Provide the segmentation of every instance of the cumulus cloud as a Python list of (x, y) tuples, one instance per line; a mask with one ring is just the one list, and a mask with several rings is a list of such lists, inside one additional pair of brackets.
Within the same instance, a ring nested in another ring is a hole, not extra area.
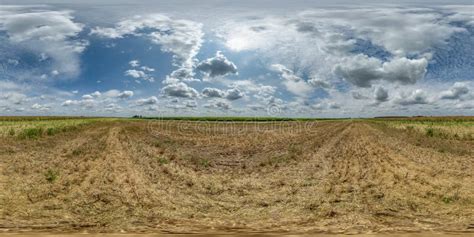
[(154, 82), (154, 77), (149, 74), (150, 73), (155, 71), (155, 69), (147, 66), (141, 66), (139, 60), (131, 60), (129, 63), (129, 64), (133, 69), (126, 70), (124, 74), (127, 76), (129, 76), (136, 79), (140, 79), (151, 82)]
[(87, 108), (89, 108), (89, 109), (94, 107), (98, 104), (97, 103), (94, 99), (84, 99), (80, 100), (67, 100), (62, 103), (61, 106), (65, 107), (72, 106), (79, 106)]
[(450, 89), (442, 92), (440, 98), (442, 99), (446, 99), (450, 100), (459, 99), (464, 95), (468, 94), (469, 92), (469, 90), (468, 83), (464, 82), (456, 82)]
[(228, 74), (237, 74), (237, 68), (235, 64), (227, 59), (220, 51), (216, 51), (216, 56), (205, 60), (201, 62), (197, 65), (196, 69), (201, 71), (205, 73), (208, 77), (212, 78), (220, 76), (224, 76)]
[(70, 11), (54, 11), (39, 9), (28, 12), (23, 11), (28, 7), (18, 7), (16, 8), (3, 8), (0, 17), (0, 30), (7, 33), (9, 42), (14, 46), (23, 48), (35, 53), (43, 55), (44, 58), (50, 58), (52, 61), (52, 65), (57, 74), (62, 73), (67, 76), (75, 76), (79, 73), (80, 65), (79, 55), (85, 48), (89, 42), (78, 39), (78, 35), (83, 29), (85, 25), (75, 22), (73, 17)]
[(103, 94), (101, 93), (102, 92), (96, 91), (90, 94), (86, 94), (81, 97), (84, 99), (92, 99), (100, 97)]
[(132, 97), (133, 97), (134, 93), (133, 91), (124, 91), (120, 93), (117, 96), (118, 98), (125, 99)]
[(232, 107), (229, 102), (218, 100), (220, 101), (215, 101), (211, 103), (205, 104), (204, 107), (209, 108), (225, 110), (228, 110), (232, 108)]
[(428, 61), (424, 58), (416, 59), (400, 58), (396, 58), (390, 61), (384, 62), (376, 58), (372, 58), (362, 54), (360, 54), (353, 57), (348, 57), (341, 63), (335, 66), (334, 71), (335, 74), (343, 78), (347, 81), (359, 87), (370, 87), (374, 81), (381, 80), (392, 82), (397, 82), (400, 84), (413, 84), (424, 77), (427, 70)]
[(215, 88), (204, 88), (202, 92), (202, 93), (205, 97), (224, 98), (228, 99), (229, 100), (236, 100), (241, 98), (245, 96), (245, 94), (237, 88), (235, 88), (229, 89), (225, 91)]
[(202, 90), (202, 94), (206, 97), (212, 97), (221, 98), (225, 96), (225, 92), (219, 89), (215, 88), (205, 88)]
[(151, 82), (154, 82), (154, 78), (148, 74), (144, 71), (134, 69), (130, 69), (126, 71), (125, 70), (125, 75), (136, 79), (140, 79)]
[(236, 100), (241, 98), (245, 96), (245, 94), (238, 89), (236, 88), (232, 88), (234, 89), (230, 89), (226, 91), (226, 93), (225, 98), (229, 100)]
[(79, 104), (78, 103), (78, 101), (76, 100), (68, 100), (64, 101), (61, 105), (62, 106), (66, 106), (64, 107), (75, 105)]
[(139, 106), (149, 105), (153, 105), (158, 103), (158, 101), (157, 97), (153, 96), (150, 96), (152, 97), (141, 99), (139, 99), (135, 101), (135, 104)]
[(198, 96), (199, 94), (195, 89), (182, 82), (178, 82), (178, 83), (168, 85), (163, 88), (162, 89), (162, 93), (167, 96), (193, 98)]
[(410, 59), (402, 57), (403, 58), (397, 58), (392, 60), (388, 62), (383, 63), (383, 73), (384, 71), (383, 79), (392, 82), (398, 82), (402, 84), (415, 84), (418, 80), (422, 79), (427, 71), (426, 66), (427, 68), (428, 62), (426, 58), (414, 59)]
[(430, 101), (426, 92), (421, 89), (417, 89), (409, 93), (401, 92), (398, 97), (394, 100), (394, 103), (405, 106), (408, 105), (422, 104), (426, 104), (430, 103)]

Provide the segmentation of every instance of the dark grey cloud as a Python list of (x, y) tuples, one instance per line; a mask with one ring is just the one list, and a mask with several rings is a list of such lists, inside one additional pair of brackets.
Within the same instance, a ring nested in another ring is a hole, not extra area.
[(217, 51), (216, 56), (212, 58), (207, 59), (201, 62), (197, 65), (196, 69), (201, 71), (207, 74), (211, 78), (219, 76), (223, 76), (229, 74), (237, 74), (237, 68), (235, 64), (227, 59), (220, 51)]
[(381, 87), (379, 87), (375, 90), (374, 97), (377, 102), (384, 102), (388, 100), (389, 94), (388, 96), (388, 92), (385, 88)]
[(244, 97), (244, 93), (239, 90), (240, 89), (234, 88), (233, 89), (227, 90), (225, 98), (229, 100), (236, 100), (241, 98)]

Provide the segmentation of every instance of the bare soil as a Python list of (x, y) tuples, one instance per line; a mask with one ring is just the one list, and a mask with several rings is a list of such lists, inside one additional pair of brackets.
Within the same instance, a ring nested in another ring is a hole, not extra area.
[(4, 232), (122, 232), (145, 233), (149, 232), (170, 233), (344, 233), (411, 233), (416, 232), (473, 234), (474, 230), (474, 142), (449, 140), (393, 129), (376, 123), (343, 121), (261, 123), (254, 125), (247, 123), (217, 123), (158, 121), (118, 121), (96, 123), (77, 130), (35, 140), (6, 139), (0, 140), (0, 229)]

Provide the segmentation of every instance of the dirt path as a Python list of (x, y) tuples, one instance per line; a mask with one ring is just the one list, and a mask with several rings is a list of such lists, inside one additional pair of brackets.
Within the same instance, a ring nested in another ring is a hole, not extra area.
[[(118, 234), (87, 234), (83, 233), (79, 234), (71, 234), (65, 233), (57, 234), (39, 233), (17, 234), (12, 233), (8, 234), (4, 234), (4, 236), (19, 237), (86, 237), (154, 237), (158, 236), (163, 237), (173, 237), (177, 234), (128, 234), (124, 233)], [(473, 235), (466, 233), (465, 234), (459, 233), (447, 233), (428, 232), (424, 233), (398, 233), (374, 234), (376, 233), (368, 234), (352, 234), (347, 236), (356, 237), (423, 237), (444, 236), (467, 237)], [(207, 233), (205, 234), (184, 234), (180, 236), (186, 235), (198, 237), (211, 237), (226, 236), (230, 237), (239, 236), (249, 236), (253, 237), (264, 236), (306, 236), (308, 235), (293, 233), (267, 233), (269, 234), (261, 233), (237, 233), (233, 234), (227, 233)], [(323, 237), (333, 237), (337, 235), (332, 234), (328, 234), (321, 233), (317, 234), (313, 234), (310, 236)]]

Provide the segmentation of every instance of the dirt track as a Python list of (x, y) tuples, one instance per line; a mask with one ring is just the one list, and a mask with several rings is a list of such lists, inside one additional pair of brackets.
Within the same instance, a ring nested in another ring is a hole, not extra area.
[[(470, 141), (450, 141), (404, 133), (372, 123), (343, 121), (345, 122), (317, 122), (303, 129), (292, 123), (276, 127), (262, 125), (257, 129), (247, 129), (236, 123), (230, 133), (226, 124), (172, 123), (163, 124), (147, 122), (114, 122), (91, 125), (79, 132), (70, 132), (35, 141), (10, 139), (0, 142), (0, 188), (4, 188), (0, 226), (3, 230), (80, 231), (85, 229), (97, 231), (146, 231), (182, 232), (233, 231), (259, 231), (327, 233), (351, 233), (409, 231), (452, 231), (470, 233), (474, 230), (474, 143)], [(44, 178), (47, 170), (58, 171), (58, 178), (51, 183)], [(211, 127), (213, 132), (202, 134)]]

